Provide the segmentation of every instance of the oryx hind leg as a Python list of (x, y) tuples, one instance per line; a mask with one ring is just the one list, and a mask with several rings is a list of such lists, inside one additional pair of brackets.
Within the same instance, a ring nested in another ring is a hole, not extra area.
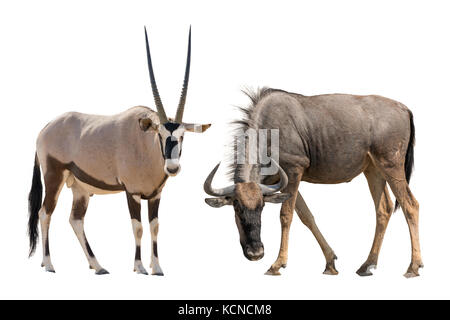
[(87, 209), (89, 202), (89, 193), (86, 191), (75, 181), (71, 187), (73, 195), (73, 200), (72, 209), (69, 221), (75, 233), (86, 256), (89, 264), (90, 268), (95, 270), (97, 275), (108, 274), (108, 271), (103, 268), (99, 263), (96, 258), (89, 244), (85, 234), (84, 227), (84, 219)]
[(135, 250), (134, 271), (139, 274), (143, 274), (148, 275), (148, 273), (144, 267), (141, 258), (141, 240), (143, 232), (143, 229), (141, 221), (141, 197), (138, 195), (132, 195), (127, 192), (127, 198), (128, 206), (132, 223), (133, 232), (135, 240)]
[(313, 216), (300, 193), (298, 191), (295, 207), (295, 209), (300, 219), (304, 225), (308, 227), (313, 234), (320, 246), (322, 250), (326, 260), (326, 267), (323, 273), (330, 275), (337, 275), (338, 273), (335, 267), (335, 261), (337, 258), (334, 252), (327, 242), (317, 226), (315, 220)]
[(44, 267), (47, 272), (56, 272), (52, 264), (50, 255), (49, 236), (49, 230), (52, 214), (56, 206), (58, 198), (67, 176), (68, 172), (56, 166), (52, 165), (52, 163), (47, 162), (43, 168), (45, 191), (45, 195), (42, 207), (39, 212), (39, 218), (42, 236), (43, 258), (41, 266)]
[(371, 250), (366, 261), (363, 264), (357, 271), (357, 274), (361, 276), (371, 276), (372, 274), (371, 269), (376, 269), (379, 254), (385, 233), (389, 221), (393, 210), (393, 204), (390, 198), (386, 183), (386, 181), (379, 170), (371, 163), (365, 171), (364, 171), (374, 203), (376, 212), (376, 227), (375, 234)]

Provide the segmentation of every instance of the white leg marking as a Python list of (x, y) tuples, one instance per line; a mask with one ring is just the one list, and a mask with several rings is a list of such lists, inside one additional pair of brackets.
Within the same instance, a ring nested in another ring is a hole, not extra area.
[(41, 229), (42, 240), (43, 256), (43, 260), (41, 266), (44, 267), (47, 272), (55, 272), (54, 268), (52, 264), (49, 252), (47, 252), (48, 247), (49, 249), (48, 239), (48, 235), (49, 227), (51, 219), (51, 215), (48, 215), (43, 207), (42, 207), (39, 212), (39, 217)]
[(87, 248), (87, 240), (85, 236), (84, 229), (84, 219), (73, 219), (72, 216), (70, 219), (70, 223), (76, 235), (85, 254), (89, 263), (90, 267), (96, 271), (97, 272), (104, 270), (98, 262), (94, 255), (93, 258), (89, 253), (88, 249)]
[[(133, 231), (135, 239), (136, 248), (136, 250), (138, 246), (140, 251), (141, 244), (141, 240), (143, 232), (143, 230), (142, 223), (136, 219), (132, 219), (132, 223)], [(140, 258), (140, 256), (137, 260), (135, 256), (134, 269), (134, 271), (138, 273), (139, 274), (143, 274), (148, 275), (148, 273), (144, 267)]]
[(158, 218), (154, 218), (150, 223), (151, 234), (152, 248), (151, 264), (152, 272), (153, 275), (163, 275), (163, 272), (159, 264), (159, 260), (156, 254), (157, 254), (154, 250), (155, 246), (157, 246), (157, 239), (158, 231), (159, 227)]

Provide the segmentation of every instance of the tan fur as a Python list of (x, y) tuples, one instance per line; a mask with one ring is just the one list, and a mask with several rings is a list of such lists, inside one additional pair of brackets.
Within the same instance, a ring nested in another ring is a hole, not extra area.
[(246, 183), (241, 183), (236, 185), (236, 198), (240, 200), (245, 207), (251, 210), (263, 206), (263, 199), (262, 195), (261, 190), (257, 183), (251, 182)]
[[(150, 130), (144, 131), (140, 128), (139, 120), (144, 117), (150, 118), (155, 122), (159, 122), (157, 114), (147, 107), (140, 106), (129, 109), (124, 112), (111, 116), (90, 115), (74, 112), (64, 114), (47, 125), (40, 133), (37, 143), (37, 153), (45, 175), (46, 169), (46, 160), (49, 155), (64, 164), (74, 162), (78, 167), (89, 175), (109, 185), (123, 184), (129, 193), (140, 193), (148, 196), (159, 186), (165, 175), (163, 170), (164, 162), (161, 156), (159, 141), (156, 132)], [(114, 192), (90, 188), (90, 193), (101, 194)]]

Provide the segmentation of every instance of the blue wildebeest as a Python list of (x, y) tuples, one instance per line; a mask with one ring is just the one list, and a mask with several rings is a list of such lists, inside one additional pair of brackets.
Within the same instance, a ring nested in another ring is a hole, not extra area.
[[(89, 266), (99, 274), (108, 273), (99, 263), (89, 245), (84, 232), (84, 218), (88, 205), (90, 196), (97, 194), (109, 194), (125, 191), (130, 212), (136, 247), (134, 265), (134, 270), (141, 274), (147, 274), (141, 260), (141, 239), (143, 231), (141, 221), (141, 199), (148, 200), (148, 210), (152, 243), (152, 251), (151, 262), (152, 274), (163, 275), (158, 259), (157, 246), (158, 222), (158, 209), (162, 190), (168, 177), (176, 175), (180, 169), (179, 160), (181, 153), (184, 132), (204, 132), (210, 125), (196, 125), (182, 122), (189, 78), (191, 47), (191, 34), (190, 30), (186, 67), (182, 92), (175, 119), (167, 118), (158, 91), (153, 71), (146, 29), (145, 31), (147, 56), (151, 85), (157, 112), (142, 106), (134, 107), (113, 116), (101, 116), (72, 112), (64, 114), (51, 122), (38, 135), (32, 186), (29, 197), (29, 220), (30, 256), (34, 253), (38, 238), (38, 220), (41, 226), (43, 253), (42, 265), (46, 271), (54, 272), (49, 249), (49, 224), (60, 192), (65, 182), (73, 193), (73, 203), (70, 222), (89, 262)], [(40, 167), (44, 176), (45, 196), (42, 204), (42, 189)]]
[[(401, 103), (379, 96), (363, 96), (336, 94), (305, 96), (280, 90), (264, 88), (256, 93), (247, 93), (252, 101), (250, 108), (244, 108), (245, 119), (238, 121), (241, 130), (279, 129), (279, 162), (289, 179), (285, 184), (284, 172), (280, 169), (280, 174), (263, 176), (260, 164), (234, 164), (231, 168), (234, 184), (220, 189), (212, 188), (211, 184), (217, 167), (210, 174), (204, 183), (205, 192), (215, 197), (205, 200), (212, 207), (234, 205), (236, 221), (244, 254), (249, 260), (257, 260), (263, 257), (264, 249), (260, 237), (261, 214), (265, 201), (284, 201), (280, 216), (282, 231), (279, 256), (266, 273), (270, 275), (279, 275), (279, 269), (286, 266), (288, 255), (288, 237), (294, 208), (302, 221), (311, 231), (319, 243), (326, 260), (325, 274), (338, 274), (334, 262), (336, 256), (319, 230), (310, 211), (298, 190), (300, 181), (325, 184), (335, 184), (350, 181), (362, 172), (366, 177), (376, 210), (376, 229), (372, 247), (367, 259), (356, 273), (362, 276), (372, 275), (371, 269), (376, 267), (380, 249), (388, 222), (394, 209), (386, 183), (388, 183), (397, 200), (395, 207), (401, 206), (409, 228), (412, 248), (411, 262), (405, 276), (412, 277), (419, 275), (419, 268), (423, 267), (419, 242), (418, 222), (419, 205), (408, 187), (414, 160), (414, 125), (412, 112)], [(267, 185), (279, 181), (281, 193), (266, 195)]]

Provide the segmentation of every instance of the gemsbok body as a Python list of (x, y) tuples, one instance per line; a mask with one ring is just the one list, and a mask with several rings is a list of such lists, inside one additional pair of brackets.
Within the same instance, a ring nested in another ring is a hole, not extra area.
[[(141, 261), (141, 239), (143, 232), (141, 221), (141, 199), (147, 200), (152, 244), (151, 268), (154, 275), (164, 275), (158, 260), (157, 244), (158, 226), (158, 210), (162, 190), (168, 177), (176, 175), (180, 169), (179, 161), (184, 131), (203, 132), (211, 125), (198, 125), (183, 123), (182, 120), (188, 85), (190, 67), (191, 33), (189, 32), (188, 53), (183, 88), (175, 119), (173, 120), (167, 118), (159, 95), (153, 71), (146, 30), (145, 33), (148, 65), (153, 95), (158, 112), (142, 106), (134, 107), (116, 115), (108, 116), (93, 115), (74, 112), (66, 113), (49, 123), (38, 135), (32, 187), (29, 197), (29, 220), (30, 256), (34, 253), (38, 238), (38, 222), (40, 222), (42, 236), (43, 258), (42, 266), (49, 272), (55, 272), (50, 258), (49, 239), (49, 229), (51, 217), (64, 184), (73, 191), (73, 201), (70, 222), (88, 260), (90, 268), (95, 270), (97, 275), (108, 273), (97, 260), (88, 242), (84, 232), (84, 220), (90, 197), (95, 194), (110, 194), (124, 191), (126, 194), (136, 245), (134, 269), (137, 273), (148, 274)], [(42, 204), (41, 170), (42, 169), (45, 187), (45, 196)]]
[[(365, 174), (375, 206), (376, 216), (375, 236), (368, 258), (356, 272), (362, 276), (372, 275), (371, 269), (376, 267), (379, 253), (388, 222), (394, 209), (386, 183), (388, 183), (397, 201), (395, 207), (401, 206), (409, 228), (412, 251), (411, 261), (405, 277), (419, 276), (419, 268), (423, 267), (419, 241), (419, 205), (408, 186), (413, 166), (415, 132), (412, 112), (405, 106), (393, 100), (375, 95), (363, 96), (336, 94), (305, 96), (280, 90), (265, 88), (254, 94), (248, 94), (252, 102), (249, 108), (243, 110), (246, 118), (238, 122), (241, 131), (267, 129), (279, 129), (279, 174), (261, 175), (262, 165), (249, 163), (239, 164), (234, 163), (231, 168), (234, 184), (224, 188), (213, 188), (211, 184), (218, 165), (205, 180), (205, 192), (215, 197), (205, 200), (212, 207), (233, 205), (242, 248), (245, 256), (250, 260), (260, 260), (264, 254), (264, 248), (260, 238), (261, 214), (265, 202), (283, 202), (280, 215), (282, 233), (279, 255), (266, 274), (279, 275), (279, 269), (287, 265), (289, 232), (294, 210), (316, 238), (326, 259), (325, 274), (337, 274), (335, 263), (336, 256), (315, 223), (314, 218), (298, 190), (300, 181), (324, 184), (336, 184), (350, 181), (361, 173)], [(280, 190), (284, 193), (274, 193)]]

